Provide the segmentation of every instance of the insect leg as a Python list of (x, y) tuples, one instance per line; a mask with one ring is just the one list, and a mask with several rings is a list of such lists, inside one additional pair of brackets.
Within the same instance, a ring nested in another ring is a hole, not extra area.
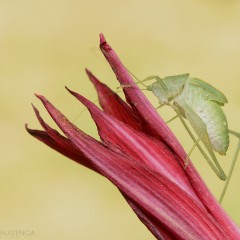
[[(169, 90), (162, 79), (158, 76), (154, 75), (153, 75), (151, 76), (150, 76), (146, 78), (145, 79), (140, 81), (140, 83), (151, 80), (155, 80), (153, 79), (157, 80), (157, 82), (162, 88), (165, 92), (167, 95), (169, 91)], [(149, 87), (143, 84), (147, 89)]]
[(189, 163), (190, 159), (190, 156), (193, 151), (194, 150), (197, 145), (198, 147), (198, 144), (204, 135), (206, 133), (203, 132), (201, 136), (200, 135), (198, 139), (197, 139), (187, 155), (186, 159), (185, 160), (185, 167), (187, 167)]
[(232, 162), (229, 173), (228, 174), (226, 184), (225, 182), (223, 190), (219, 199), (219, 202), (222, 203), (224, 197), (227, 189), (233, 172), (238, 156), (240, 149), (240, 133), (235, 132), (231, 130), (229, 130), (229, 133), (233, 135), (239, 139), (238, 144), (236, 148), (234, 156)]
[(199, 137), (202, 135), (201, 139), (207, 149), (213, 160), (214, 164), (212, 162), (199, 144), (198, 140), (196, 139), (184, 120), (181, 114), (178, 110), (177, 107), (173, 106), (173, 107), (184, 126), (202, 154), (206, 160), (209, 165), (218, 177), (222, 180), (226, 180), (226, 176), (223, 170), (219, 164), (214, 153), (206, 130), (206, 126), (205, 124), (195, 112), (186, 104), (182, 104), (181, 107), (184, 108), (186, 116), (189, 121), (194, 129), (197, 133)]
[(192, 126), (196, 132), (199, 136), (203, 134), (202, 141), (204, 145), (208, 151), (217, 169), (218, 169), (219, 175), (218, 175), (221, 180), (226, 180), (226, 176), (217, 159), (213, 151), (213, 150), (207, 131), (207, 126), (197, 114), (185, 103), (181, 105), (184, 108), (186, 116)]
[[(202, 154), (207, 161), (208, 163), (216, 174), (218, 175), (218, 171), (217, 170), (202, 148), (199, 144), (198, 140), (195, 138), (192, 132), (188, 126), (187, 125), (185, 121), (178, 110), (178, 109), (173, 106), (174, 110), (176, 111), (177, 115), (183, 124), (185, 128), (191, 137), (192, 139), (196, 144)], [(198, 139), (200, 139), (199, 137)]]
[(174, 120), (179, 116), (177, 115), (173, 117), (167, 121), (166, 122), (167, 124)]
[(142, 80), (140, 80), (134, 75), (130, 72), (131, 75), (137, 80), (137, 84), (142, 84), (147, 90), (149, 86), (145, 85), (144, 82), (152, 80), (157, 80), (158, 84), (160, 84), (162, 88), (163, 88), (166, 93), (170, 92), (169, 91), (167, 87), (164, 82), (159, 76), (155, 75), (150, 76)]
[(159, 76), (155, 75), (150, 76), (142, 80), (138, 79), (136, 76), (131, 73), (137, 81), (138, 83), (143, 85), (145, 87), (149, 87), (142, 82), (144, 82), (152, 80), (154, 80), (154, 79), (158, 81), (162, 80)]
[(127, 71), (137, 80), (137, 84), (142, 84), (145, 88), (149, 87), (142, 82), (145, 82), (151, 80), (156, 79), (156, 77), (160, 79), (160, 77), (156, 76), (151, 76), (146, 78), (142, 80), (141, 80), (134, 75), (133, 73), (128, 70)]

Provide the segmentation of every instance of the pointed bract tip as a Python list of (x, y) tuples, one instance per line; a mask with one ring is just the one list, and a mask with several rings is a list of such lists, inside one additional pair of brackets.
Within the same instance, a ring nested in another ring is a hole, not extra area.
[(99, 80), (93, 75), (91, 71), (89, 71), (86, 67), (85, 71), (86, 69), (86, 74), (87, 74), (90, 81), (95, 85), (99, 83)]
[(42, 95), (35, 94), (36, 97), (42, 102), (44, 106), (47, 104), (53, 105)]
[[(91, 71), (89, 69), (85, 68), (85, 71), (89, 78), (91, 78), (93, 77), (93, 75)], [(92, 79), (90, 79), (90, 80), (91, 80)]]
[(44, 99), (44, 96), (40, 95), (41, 94), (34, 93), (35, 96), (41, 100)]
[(77, 98), (81, 101), (80, 99), (84, 99), (84, 97), (77, 93), (71, 90), (66, 86), (65, 85), (66, 90), (71, 94)]
[(99, 35), (100, 39), (100, 45), (106, 42), (105, 38), (103, 34), (104, 33), (100, 33)]
[(102, 33), (98, 36), (100, 36), (100, 48), (101, 50), (106, 52), (110, 52), (112, 49), (108, 43), (107, 43), (105, 38), (103, 34)]
[(65, 88), (68, 92), (73, 93), (72, 89), (71, 91), (66, 85)]
[(87, 68), (85, 68), (85, 71), (87, 75), (91, 75), (92, 74), (90, 70)]
[(35, 104), (31, 104), (35, 113), (38, 114), (39, 113), (38, 109), (33, 105)]
[(28, 133), (32, 135), (33, 131), (32, 129), (28, 128), (28, 124), (26, 122), (25, 124), (25, 128)]
[(71, 94), (79, 100), (83, 105), (88, 106), (88, 104), (92, 103), (88, 100), (88, 99), (81, 95), (76, 92), (73, 91), (66, 87), (65, 87), (69, 92)]

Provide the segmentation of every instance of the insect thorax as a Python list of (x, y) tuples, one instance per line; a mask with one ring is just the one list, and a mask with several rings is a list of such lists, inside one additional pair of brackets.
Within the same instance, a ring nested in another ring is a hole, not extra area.
[(153, 93), (157, 98), (158, 99), (160, 104), (165, 104), (169, 102), (168, 93), (164, 88), (157, 83), (159, 82), (156, 82), (154, 83), (149, 86), (149, 90), (153, 92)]
[(162, 104), (170, 103), (176, 96), (180, 95), (183, 90), (185, 84), (189, 76), (189, 74), (181, 74), (183, 75), (169, 76), (162, 79), (159, 79), (148, 87), (149, 90), (153, 92), (154, 95), (158, 98), (159, 102), (162, 106)]

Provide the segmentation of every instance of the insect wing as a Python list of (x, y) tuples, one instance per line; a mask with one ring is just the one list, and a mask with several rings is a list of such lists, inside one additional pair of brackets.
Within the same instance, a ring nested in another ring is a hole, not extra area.
[(225, 95), (221, 92), (209, 84), (205, 82), (204, 81), (197, 78), (189, 78), (189, 83), (196, 85), (200, 87), (206, 91), (206, 94), (203, 94), (206, 96), (204, 96), (206, 100), (216, 101), (217, 102), (221, 105), (225, 105), (223, 104), (228, 102), (228, 101)]
[(180, 82), (181, 80), (186, 81), (189, 76), (189, 74), (187, 73), (185, 74), (176, 75), (172, 76), (168, 76), (164, 78), (164, 81), (169, 81), (169, 80), (173, 81), (177, 81)]

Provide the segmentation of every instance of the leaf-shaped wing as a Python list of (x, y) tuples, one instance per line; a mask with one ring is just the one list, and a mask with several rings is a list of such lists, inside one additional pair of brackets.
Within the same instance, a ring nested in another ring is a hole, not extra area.
[(192, 84), (196, 85), (200, 87), (206, 91), (206, 95), (203, 97), (207, 100), (218, 102), (221, 105), (225, 105), (223, 104), (228, 102), (228, 101), (225, 95), (221, 92), (206, 82), (200, 79), (196, 78), (189, 78), (189, 83)]

